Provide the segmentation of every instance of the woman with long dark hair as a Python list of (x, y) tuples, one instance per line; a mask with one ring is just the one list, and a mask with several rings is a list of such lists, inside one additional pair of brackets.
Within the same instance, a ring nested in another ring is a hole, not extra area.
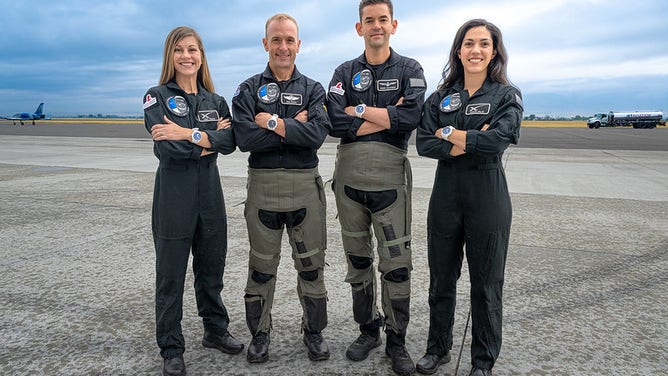
[(510, 144), (517, 144), (523, 110), (520, 91), (509, 83), (506, 72), (507, 56), (500, 30), (494, 25), (482, 19), (473, 19), (461, 26), (455, 37), (448, 62), (443, 71), (443, 79), (437, 90), (425, 102), (422, 119), (417, 132), (417, 148), (418, 154), (439, 160), (428, 212), (428, 256), (430, 272), (429, 302), (430, 310), (430, 324), (426, 353), (417, 364), (417, 371), (426, 374), (434, 374), (440, 365), (449, 361), (453, 338), (452, 333), (456, 300), (456, 284), (460, 275), (465, 250), (471, 285), (472, 342), (471, 347), (472, 368), (470, 375), (489, 376), (501, 349), (502, 319), (502, 292), (512, 213), (511, 203), (502, 162), (503, 153)]

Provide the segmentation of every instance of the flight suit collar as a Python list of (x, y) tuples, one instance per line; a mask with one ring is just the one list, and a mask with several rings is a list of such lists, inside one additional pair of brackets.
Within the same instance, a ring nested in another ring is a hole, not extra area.
[[(280, 82), (279, 81), (274, 75), (270, 68), (268, 62), (267, 65), (265, 69), (262, 74), (262, 76), (264, 79), (276, 82)], [(296, 64), (295, 66), (290, 79), (283, 82), (287, 82), (296, 80), (302, 77), (303, 75), (298, 71)]]
[[(480, 89), (478, 89), (474, 95), (475, 96), (483, 95), (490, 91), (495, 84), (488, 76), (483, 83), (483, 84)], [(452, 89), (456, 90), (458, 92), (464, 92), (464, 84), (463, 79), (458, 81), (453, 85)]]
[[(388, 66), (389, 66), (393, 65), (397, 63), (401, 60), (401, 56), (397, 53), (390, 47), (390, 55), (386, 62), (382, 63)], [(358, 62), (364, 65), (368, 66), (372, 66), (373, 65), (369, 64), (367, 60), (364, 51), (357, 59)]]
[[(184, 96), (187, 94), (174, 80), (171, 80), (165, 85), (167, 88), (180, 91)], [(205, 93), (209, 92), (198, 82), (197, 84), (198, 86), (198, 90), (197, 97), (199, 97)]]

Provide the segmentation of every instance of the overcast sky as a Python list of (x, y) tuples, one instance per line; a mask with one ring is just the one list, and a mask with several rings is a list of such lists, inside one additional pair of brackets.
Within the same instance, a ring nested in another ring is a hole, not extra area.
[[(362, 54), (364, 41), (355, 33), (354, 24), (358, 19), (357, 0), (289, 0), (149, 1), (119, 0), (111, 2), (81, 1), (58, 1), (44, 2), (0, 0), (0, 115), (34, 110), (39, 102), (45, 102), (45, 113), (56, 116), (95, 114), (142, 115), (141, 100), (147, 88), (156, 85), (160, 74), (164, 39), (170, 30), (183, 24), (195, 28), (202, 36), (217, 92), (229, 101), (239, 82), (264, 69), (268, 57), (261, 44), (266, 18), (278, 12), (290, 13), (299, 23), (302, 43), (296, 64), (303, 73), (321, 82), (326, 89), (336, 65)], [(391, 38), (391, 45), (399, 53), (417, 59), (423, 66), (428, 83), (428, 94), (438, 85), (456, 29), (471, 18), (485, 18), (501, 28), (508, 51), (510, 80), (524, 92), (525, 115), (589, 116), (595, 112), (645, 110), (668, 110), (668, 2), (660, 0), (630, 2), (626, 0), (471, 1), (395, 0), (395, 17), (398, 21), (397, 33)]]

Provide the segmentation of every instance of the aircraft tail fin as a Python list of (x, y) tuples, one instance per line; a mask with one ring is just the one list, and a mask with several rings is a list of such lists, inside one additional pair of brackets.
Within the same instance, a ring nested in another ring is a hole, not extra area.
[(36, 109), (34, 114), (37, 115), (38, 118), (45, 118), (45, 114), (44, 116), (43, 111), (44, 104), (42, 101)]

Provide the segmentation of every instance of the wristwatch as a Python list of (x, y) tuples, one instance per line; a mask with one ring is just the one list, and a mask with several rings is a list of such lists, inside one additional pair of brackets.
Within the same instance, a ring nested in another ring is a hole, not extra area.
[(277, 114), (273, 114), (268, 120), (266, 125), (267, 129), (273, 131), (277, 128), (278, 124), (277, 119), (278, 121), (278, 116)]
[(362, 118), (364, 113), (366, 109), (366, 104), (360, 104), (355, 107), (355, 113), (356, 117), (361, 118)]
[(193, 130), (191, 136), (191, 142), (197, 144), (202, 140), (202, 136), (201, 133), (198, 128), (193, 128)]
[(449, 136), (450, 136), (455, 128), (452, 126), (447, 126), (443, 128), (442, 127), (441, 134), (442, 138), (447, 141)]

